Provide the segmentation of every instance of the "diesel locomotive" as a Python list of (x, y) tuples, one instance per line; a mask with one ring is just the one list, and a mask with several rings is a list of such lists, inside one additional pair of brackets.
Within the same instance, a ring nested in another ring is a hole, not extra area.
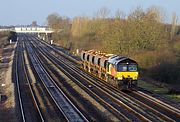
[(82, 68), (92, 74), (98, 77), (115, 86), (121, 90), (129, 90), (136, 89), (137, 85), (138, 76), (139, 74), (138, 70), (138, 66), (137, 62), (132, 59), (128, 58), (129, 57), (120, 56), (112, 54), (108, 54), (93, 50), (90, 50), (86, 51), (81, 51)]

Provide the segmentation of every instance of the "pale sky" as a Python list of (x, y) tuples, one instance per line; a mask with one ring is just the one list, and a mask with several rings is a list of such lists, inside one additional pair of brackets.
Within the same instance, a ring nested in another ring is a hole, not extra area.
[(108, 8), (111, 12), (112, 17), (118, 9), (126, 13), (127, 14), (131, 11), (138, 6), (142, 6), (145, 10), (146, 9), (152, 6), (157, 6), (164, 10), (167, 15), (167, 21), (170, 21), (172, 13), (175, 12), (180, 19), (180, 1), (178, 0), (3, 0), (1, 1), (0, 12), (0, 25), (22, 25), (31, 24), (34, 20), (38, 22), (39, 25), (43, 25), (46, 23), (46, 19), (49, 14), (53, 13), (57, 13), (62, 16), (66, 16), (72, 18), (76, 16), (94, 16), (97, 11), (98, 10), (103, 7), (104, 7)]

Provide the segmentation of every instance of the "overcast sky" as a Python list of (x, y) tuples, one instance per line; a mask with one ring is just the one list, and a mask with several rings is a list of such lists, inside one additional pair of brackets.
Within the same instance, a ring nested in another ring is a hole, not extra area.
[(138, 6), (142, 6), (145, 9), (154, 5), (159, 7), (165, 11), (167, 15), (168, 21), (170, 21), (171, 16), (174, 11), (180, 19), (180, 0), (2, 0), (0, 6), (0, 25), (12, 25), (31, 24), (34, 20), (38, 22), (39, 25), (43, 25), (46, 23), (46, 19), (49, 14), (53, 13), (57, 13), (62, 16), (67, 16), (71, 18), (75, 17), (76, 16), (93, 16), (97, 10), (103, 7), (105, 7), (111, 10), (111, 15), (113, 16), (116, 10), (120, 10), (125, 12), (127, 14), (131, 11)]

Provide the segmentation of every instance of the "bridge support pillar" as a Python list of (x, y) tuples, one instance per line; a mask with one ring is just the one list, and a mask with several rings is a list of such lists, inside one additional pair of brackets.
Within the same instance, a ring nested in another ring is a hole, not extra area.
[(48, 34), (49, 33), (45, 33), (45, 37), (47, 42), (49, 41)]
[(40, 38), (40, 34), (38, 32), (38, 38)]

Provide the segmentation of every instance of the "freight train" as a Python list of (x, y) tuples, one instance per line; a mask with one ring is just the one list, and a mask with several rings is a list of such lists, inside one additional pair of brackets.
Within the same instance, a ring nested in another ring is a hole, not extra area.
[(108, 54), (97, 51), (91, 50), (87, 50), (89, 51), (81, 51), (82, 68), (92, 74), (104, 80), (114, 86), (115, 86), (121, 90), (129, 90), (136, 89), (137, 85), (138, 76), (139, 74), (138, 70), (138, 66), (137, 62), (127, 57), (115, 55), (113, 54)]

